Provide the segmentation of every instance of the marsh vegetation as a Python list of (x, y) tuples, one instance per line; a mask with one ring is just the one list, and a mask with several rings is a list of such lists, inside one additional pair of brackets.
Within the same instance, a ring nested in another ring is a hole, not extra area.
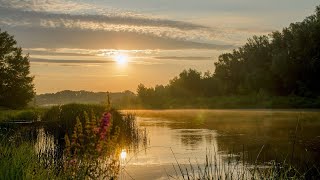
[(56, 179), (81, 178), (79, 179), (94, 178), (116, 178), (119, 170), (119, 157), (121, 150), (134, 149), (145, 140), (145, 136), (138, 128), (135, 121), (135, 117), (129, 114), (124, 114), (114, 109), (105, 106), (77, 104), (68, 104), (70, 105), (56, 106), (49, 109), (43, 110), (42, 115), (36, 121), (32, 120), (15, 123), (16, 118), (11, 119), (9, 122), (2, 122), (0, 129), (1, 140), (0, 145), (1, 150), (0, 159), (2, 177), (6, 179), (40, 179), (48, 177)]

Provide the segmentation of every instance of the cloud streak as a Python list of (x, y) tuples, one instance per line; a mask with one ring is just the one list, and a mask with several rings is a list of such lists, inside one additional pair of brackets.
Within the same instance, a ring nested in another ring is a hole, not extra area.
[[(0, 25), (11, 27), (20, 27), (57, 28), (69, 30), (87, 30), (113, 32), (130, 32), (140, 34), (151, 35), (157, 37), (174, 39), (199, 42), (203, 41), (214, 40), (217, 33), (215, 30), (209, 27), (192, 23), (144, 16), (128, 12), (122, 12), (118, 10), (110, 9), (103, 9), (99, 8), (94, 10), (95, 7), (91, 5), (82, 3), (77, 4), (71, 3), (71, 5), (75, 6), (76, 11), (72, 10), (67, 10), (60, 5), (64, 3), (61, 1), (48, 1), (52, 3), (47, 5), (34, 1), (11, 1), (6, 1), (2, 0), (0, 3)], [(65, 1), (68, 2), (66, 6), (70, 6), (70, 1)], [(83, 11), (87, 11), (88, 13), (83, 14)], [(55, 6), (57, 10), (51, 9)], [(82, 11), (82, 15), (78, 13)]]
[(109, 60), (105, 61), (101, 60), (65, 60), (59, 59), (61, 60), (53, 59), (48, 59), (34, 58), (30, 58), (30, 62), (33, 63), (47, 63), (64, 64), (105, 64), (114, 63), (114, 61)]
[(197, 56), (183, 56), (185, 57), (181, 56), (163, 56), (159, 57), (152, 57), (156, 59), (171, 60), (193, 60), (191, 61), (196, 60), (194, 61), (203, 60), (213, 60), (213, 57), (209, 57)]
[(160, 37), (149, 34), (144, 34), (133, 32), (98, 31), (75, 29), (70, 30), (63, 28), (50, 28), (28, 27), (5, 27), (3, 29), (8, 31), (15, 35), (20, 45), (25, 48), (36, 48), (40, 47), (47, 48), (65, 48), (88, 49), (121, 49), (130, 50), (153, 49), (230, 49), (234, 46), (226, 45), (219, 45), (201, 42), (196, 42), (173, 38)]
[(40, 20), (46, 20), (56, 24), (56, 26), (63, 26), (69, 27), (68, 23), (85, 22), (89, 22), (99, 24), (99, 23), (106, 24), (133, 25), (131, 26), (147, 26), (168, 27), (175, 28), (184, 30), (207, 29), (211, 29), (205, 26), (187, 22), (170, 20), (164, 19), (152, 18), (132, 16), (124, 16), (120, 14), (104, 15), (77, 14), (65, 14), (61, 13), (61, 14), (49, 12), (35, 11), (26, 11), (19, 9), (12, 8), (0, 7), (0, 14), (3, 16), (10, 16), (12, 20), (28, 21), (30, 23), (35, 23)]
[(210, 39), (214, 39), (214, 30), (208, 27), (186, 22), (162, 19), (144, 17), (132, 15), (122, 15), (121, 13), (99, 14), (91, 15), (93, 14), (68, 14), (52, 12), (36, 11), (29, 10), (27, 11), (15, 8), (2, 6), (0, 9), (0, 24), (3, 25), (13, 27), (37, 27), (52, 28), (75, 29), (99, 31), (128, 32), (132, 32), (140, 34), (150, 34), (154, 36), (186, 40), (198, 41)]

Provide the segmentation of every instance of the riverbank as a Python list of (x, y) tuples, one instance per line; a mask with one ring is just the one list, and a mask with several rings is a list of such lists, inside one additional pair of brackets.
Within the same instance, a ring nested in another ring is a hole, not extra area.
[(161, 97), (151, 98), (147, 100), (143, 100), (139, 99), (136, 104), (130, 104), (126, 106), (120, 107), (123, 109), (316, 109), (320, 108), (320, 98), (311, 98), (295, 96), (269, 96), (247, 95), (241, 96), (226, 96), (204, 97), (187, 97), (183, 98), (167, 97)]
[(11, 121), (24, 122), (31, 122), (39, 120), (44, 113), (48, 109), (39, 107), (37, 108), (29, 108), (16, 110), (6, 109), (0, 109), (0, 122), (7, 122)]

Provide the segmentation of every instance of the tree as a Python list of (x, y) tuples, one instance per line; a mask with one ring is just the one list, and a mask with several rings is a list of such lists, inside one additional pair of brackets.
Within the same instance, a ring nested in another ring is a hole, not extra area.
[(173, 78), (175, 79), (170, 80), (169, 86), (170, 88), (171, 94), (176, 97), (184, 97), (193, 96), (202, 95), (202, 91), (203, 89), (201, 81), (202, 78), (201, 73), (193, 69), (187, 69), (189, 70), (185, 70), (178, 75), (180, 76)]
[[(188, 100), (192, 99), (222, 96), (243, 96), (245, 95), (259, 98), (263, 96), (268, 97), (280, 96), (295, 97), (297, 96), (305, 98), (305, 107), (318, 106), (317, 101), (320, 97), (320, 14), (320, 6), (318, 6), (314, 15), (311, 15), (301, 22), (292, 23), (289, 27), (285, 28), (281, 31), (276, 31), (268, 35), (260, 36), (254, 36), (248, 39), (247, 43), (231, 52), (220, 55), (217, 62), (215, 62), (215, 69), (213, 74), (207, 73), (203, 74), (193, 69), (185, 70), (171, 80), (168, 85), (147, 88), (141, 84), (138, 88), (138, 96), (142, 103), (158, 107), (164, 104), (184, 103), (195, 102)], [(296, 103), (300, 103), (293, 107), (304, 106), (301, 102)]]
[(11, 108), (20, 108), (26, 106), (29, 101), (34, 97), (34, 86), (33, 81), (34, 77), (30, 75), (30, 69), (29, 56), (27, 55), (23, 56), (21, 47), (18, 47), (16, 41), (13, 36), (9, 35), (7, 32), (3, 32), (2, 33), (0, 29), (0, 106)]

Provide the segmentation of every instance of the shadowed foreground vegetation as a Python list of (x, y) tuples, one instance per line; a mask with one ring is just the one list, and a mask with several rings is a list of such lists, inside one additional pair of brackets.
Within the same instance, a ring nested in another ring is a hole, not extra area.
[[(139, 130), (137, 126), (133, 115), (121, 113), (117, 110), (100, 105), (71, 104), (60, 106), (55, 106), (43, 112), (41, 124), (37, 123), (16, 124), (12, 123), (6, 124), (5, 123), (0, 126), (0, 151), (0, 175), (6, 179), (48, 179), (65, 179), (74, 178), (78, 179), (95, 178), (111, 178), (117, 176), (119, 169), (119, 154), (122, 149), (134, 149), (140, 142), (145, 141), (145, 136)], [(106, 119), (108, 123), (101, 123), (105, 121)]]
[[(259, 158), (260, 154), (256, 157), (256, 162), (252, 164), (248, 164), (241, 161), (240, 156), (235, 155), (231, 154), (226, 157), (226, 161), (220, 161), (217, 159), (221, 159), (221, 155), (208, 151), (204, 163), (191, 164), (180, 164), (177, 160), (175, 175), (171, 175), (167, 174), (170, 178), (199, 180), (201, 179), (205, 180), (220, 179), (228, 179), (233, 180), (240, 179), (244, 180), (245, 179), (259, 180), (266, 179), (276, 179), (285, 180), (290, 179), (294, 180), (305, 179), (318, 179), (320, 176), (320, 172), (316, 166), (311, 166), (306, 171), (302, 171), (296, 168), (289, 163), (285, 161), (280, 162), (276, 161), (266, 162), (262, 164), (257, 164), (257, 159)], [(261, 150), (264, 148), (262, 146)]]
[(4, 110), (0, 110), (0, 124), (1, 122), (12, 121), (24, 121), (31, 122), (39, 120), (43, 115), (45, 113), (46, 109), (42, 108), (35, 108), (33, 109), (29, 108), (31, 109), (15, 110), (7, 110), (9, 109)]

